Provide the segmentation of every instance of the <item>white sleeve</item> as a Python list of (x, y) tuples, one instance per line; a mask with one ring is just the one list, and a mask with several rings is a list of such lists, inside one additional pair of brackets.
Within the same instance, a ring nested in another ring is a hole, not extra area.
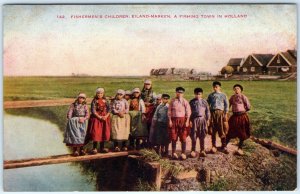
[(147, 112), (146, 111), (145, 105), (143, 100), (141, 99), (140, 98), (139, 106), (139, 110), (143, 113)]

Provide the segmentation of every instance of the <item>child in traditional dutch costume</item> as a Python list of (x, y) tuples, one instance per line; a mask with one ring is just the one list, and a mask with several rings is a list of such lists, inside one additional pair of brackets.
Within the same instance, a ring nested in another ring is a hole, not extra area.
[[(167, 94), (163, 94), (162, 97), (162, 103), (159, 104), (156, 109), (152, 120), (151, 131), (150, 130), (151, 137), (149, 138), (151, 143), (154, 147), (156, 151), (159, 155), (166, 156), (167, 156), (168, 152), (169, 141), (168, 130), (168, 103), (170, 96)], [(159, 102), (158, 98), (157, 100), (157, 104)]]
[(128, 103), (131, 98), (132, 92), (130, 90), (126, 90), (125, 93), (124, 98)]
[(162, 102), (162, 95), (160, 94), (156, 95), (154, 98), (155, 102), (154, 104), (154, 108), (151, 114), (149, 114), (149, 118), (151, 118), (151, 123), (152, 124), (147, 126), (149, 127), (150, 125), (149, 137), (149, 148), (154, 148), (155, 144), (154, 146), (152, 142), (151, 143), (151, 138), (152, 140), (154, 130), (152, 129), (153, 127), (153, 117), (155, 112), (157, 108)]
[(64, 144), (65, 142), (67, 146), (73, 147), (73, 155), (76, 156), (81, 155), (85, 155), (85, 152), (83, 148), (85, 139), (86, 133), (87, 120), (89, 116), (89, 113), (88, 108), (86, 104), (86, 96), (84, 93), (80, 93), (75, 101), (75, 102), (70, 105), (67, 116), (68, 121), (67, 124), (64, 135)]
[(152, 121), (152, 117), (155, 111), (154, 106), (155, 101), (154, 97), (154, 93), (152, 88), (152, 84), (151, 80), (145, 80), (144, 82), (144, 86), (141, 92), (141, 98), (144, 102), (146, 110), (145, 108), (145, 111), (146, 120), (147, 120), (148, 129), (149, 131), (150, 127)]
[(227, 128), (224, 123), (228, 121), (228, 100), (227, 96), (223, 93), (221, 91), (221, 83), (217, 81), (213, 82), (213, 88), (214, 92), (210, 93), (208, 97), (207, 101), (209, 105), (211, 114), (211, 119), (210, 123), (212, 130), (212, 146), (211, 153), (216, 153), (217, 149), (216, 148), (216, 138), (217, 132), (221, 140), (222, 145), (221, 150), (226, 154), (228, 154), (228, 152), (226, 144), (226, 140)]
[(114, 102), (112, 106), (112, 115), (113, 113), (112, 120), (112, 139), (114, 142), (114, 148), (116, 152), (120, 151), (120, 147), (119, 144), (121, 141), (122, 145), (122, 151), (127, 151), (126, 142), (128, 140), (130, 131), (130, 117), (128, 113), (129, 111), (129, 105), (127, 101), (123, 98), (125, 94), (124, 90), (119, 89), (117, 92)]
[[(145, 106), (145, 113), (146, 121), (147, 125), (148, 133), (150, 133), (150, 131), (152, 120), (155, 110), (155, 96), (152, 87), (152, 83), (150, 79), (144, 81), (144, 86), (141, 92), (141, 98), (144, 102)], [(151, 146), (147, 144), (149, 143), (147, 142), (145, 142), (145, 146)], [(148, 141), (148, 139), (145, 140)]]
[(105, 92), (103, 88), (97, 88), (95, 97), (92, 101), (91, 106), (91, 112), (92, 112), (91, 116), (89, 120), (88, 131), (86, 139), (86, 143), (87, 142), (91, 140), (93, 141), (93, 147), (92, 154), (95, 154), (99, 152), (97, 150), (98, 142), (100, 142), (100, 152), (105, 153), (109, 151), (107, 148), (104, 148), (104, 143), (105, 141), (109, 141), (110, 137), (110, 125), (111, 127), (110, 118), (110, 108), (109, 101), (105, 98), (104, 93)]
[(205, 157), (206, 156), (204, 144), (205, 137), (207, 133), (207, 124), (209, 120), (210, 116), (210, 113), (208, 104), (206, 100), (202, 98), (203, 92), (202, 88), (195, 88), (194, 90), (195, 98), (190, 101), (191, 111), (191, 115), (190, 119), (192, 123), (192, 126), (190, 135), (192, 142), (191, 157), (196, 157), (196, 143), (198, 138), (199, 138), (200, 144), (200, 152), (199, 156), (201, 157)]
[(144, 141), (148, 138), (148, 131), (146, 123), (145, 109), (145, 105), (143, 100), (141, 98), (141, 92), (139, 88), (134, 88), (132, 92), (132, 98), (130, 102), (129, 111), (131, 118), (131, 123), (130, 121), (131, 126), (130, 135), (130, 147), (133, 148), (140, 149), (143, 142)]
[(176, 90), (176, 97), (172, 99), (168, 108), (169, 131), (169, 136), (172, 143), (172, 155), (173, 159), (178, 159), (178, 156), (176, 152), (176, 143), (179, 137), (181, 144), (182, 151), (181, 158), (181, 159), (185, 160), (186, 158), (186, 139), (189, 134), (189, 120), (191, 113), (191, 109), (189, 104), (187, 100), (183, 98), (184, 93), (185, 89), (181, 87), (177, 87)]
[(250, 136), (250, 123), (249, 118), (247, 113), (250, 109), (250, 103), (247, 97), (243, 94), (242, 95), (243, 87), (239, 84), (237, 84), (232, 87), (235, 93), (235, 94), (231, 96), (230, 100), (229, 101), (229, 107), (233, 107), (232, 108), (233, 115), (230, 117), (229, 122), (229, 130), (226, 138), (227, 142), (227, 144), (230, 140), (230, 139), (238, 137), (239, 141), (237, 153), (239, 155), (244, 155), (242, 148), (244, 140), (248, 139)]

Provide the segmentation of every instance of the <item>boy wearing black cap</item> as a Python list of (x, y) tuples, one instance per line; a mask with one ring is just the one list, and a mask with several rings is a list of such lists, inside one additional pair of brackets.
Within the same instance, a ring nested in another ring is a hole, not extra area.
[(190, 101), (190, 104), (192, 113), (190, 119), (192, 123), (192, 126), (190, 135), (192, 142), (192, 148), (191, 157), (196, 157), (196, 151), (195, 153), (196, 147), (196, 143), (198, 137), (200, 141), (200, 152), (199, 156), (201, 157), (205, 157), (206, 155), (204, 148), (204, 143), (205, 137), (207, 133), (207, 123), (210, 117), (210, 113), (208, 104), (206, 100), (202, 98), (203, 91), (202, 88), (195, 88), (194, 90), (195, 98)]
[(177, 87), (176, 90), (176, 97), (171, 100), (168, 110), (169, 128), (169, 133), (170, 139), (172, 142), (172, 155), (173, 159), (178, 159), (178, 156), (175, 151), (176, 151), (176, 143), (179, 136), (179, 138), (181, 142), (182, 150), (181, 159), (185, 160), (186, 158), (186, 139), (189, 134), (189, 120), (191, 113), (191, 109), (189, 104), (187, 100), (183, 98), (183, 94), (185, 91), (185, 89), (181, 87)]
[(169, 139), (168, 134), (168, 106), (169, 106), (168, 102), (170, 98), (171, 97), (167, 94), (163, 94), (162, 97), (162, 103), (160, 103), (157, 107), (153, 116), (150, 134), (150, 139), (149, 137), (151, 144), (156, 147), (155, 148), (156, 152), (160, 155), (161, 153), (163, 156), (167, 156), (168, 154)]
[(237, 153), (239, 155), (244, 155), (243, 150), (242, 152), (243, 141), (249, 138), (250, 136), (250, 121), (247, 113), (250, 109), (250, 103), (247, 97), (243, 94), (242, 95), (243, 87), (239, 84), (234, 84), (233, 89), (235, 94), (231, 96), (230, 100), (229, 101), (229, 107), (233, 107), (232, 108), (233, 115), (230, 117), (229, 122), (229, 130), (226, 138), (227, 142), (227, 144), (230, 140), (230, 139), (238, 137), (239, 139), (239, 143)]
[(221, 146), (222, 150), (225, 154), (228, 154), (227, 146), (226, 141), (226, 133), (227, 135), (226, 127), (223, 123), (227, 121), (228, 107), (228, 100), (227, 96), (223, 93), (221, 91), (221, 83), (217, 81), (214, 81), (212, 85), (213, 85), (213, 88), (214, 92), (210, 93), (208, 97), (207, 101), (209, 105), (211, 114), (211, 122), (210, 124), (212, 128), (212, 146), (211, 153), (216, 153), (217, 149), (216, 148), (216, 136), (217, 132), (218, 134), (221, 139), (222, 147)]

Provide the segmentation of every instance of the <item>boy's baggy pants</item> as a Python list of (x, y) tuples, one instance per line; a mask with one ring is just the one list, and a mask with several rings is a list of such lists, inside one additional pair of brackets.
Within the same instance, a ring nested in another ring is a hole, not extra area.
[(221, 139), (222, 147), (226, 147), (226, 140), (227, 128), (228, 127), (224, 126), (224, 111), (222, 110), (215, 110), (211, 111), (211, 117), (212, 135), (212, 146), (215, 147), (216, 147), (216, 138), (217, 132)]
[(204, 116), (202, 117), (197, 117), (192, 119), (191, 118), (192, 126), (191, 130), (190, 135), (192, 142), (192, 151), (195, 151), (196, 149), (196, 143), (198, 137), (200, 141), (200, 150), (203, 151), (204, 149), (204, 142), (206, 134), (207, 128), (207, 122), (205, 117)]
[(176, 142), (178, 139), (179, 138), (181, 142), (182, 148), (182, 153), (185, 153), (186, 149), (186, 139), (188, 136), (190, 132), (190, 128), (185, 126), (186, 120), (186, 118), (184, 117), (173, 117), (171, 118), (173, 125), (172, 127), (169, 127), (169, 137), (171, 142), (172, 140), (172, 153), (174, 153), (176, 148)]

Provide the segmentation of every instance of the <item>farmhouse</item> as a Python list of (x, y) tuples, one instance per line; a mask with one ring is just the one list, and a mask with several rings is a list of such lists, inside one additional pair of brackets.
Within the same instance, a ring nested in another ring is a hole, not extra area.
[(194, 74), (197, 72), (193, 69), (183, 68), (161, 68), (159, 69), (153, 69), (150, 71), (150, 75), (162, 76), (163, 75), (175, 75), (186, 76), (190, 74)]
[(159, 70), (157, 74), (158, 75), (168, 75), (172, 73), (172, 70), (168, 68), (163, 68), (159, 69)]
[(271, 74), (279, 74), (292, 73), (297, 71), (296, 51), (294, 50), (289, 50), (285, 52), (280, 52), (273, 57), (269, 62), (267, 65), (267, 67), (270, 75)]
[(173, 72), (172, 70), (172, 74), (177, 75), (186, 75), (191, 74), (191, 70), (187, 68), (172, 68)]
[(240, 71), (241, 74), (266, 74), (267, 72), (267, 65), (270, 60), (275, 56), (271, 54), (252, 54), (250, 55), (249, 55), (243, 63), (242, 63)]
[(180, 78), (194, 80), (210, 80), (212, 77), (211, 73), (205, 72), (198, 72), (194, 69), (184, 68), (161, 68), (159, 69), (151, 69), (150, 74), (150, 76), (156, 76), (172, 78)]

